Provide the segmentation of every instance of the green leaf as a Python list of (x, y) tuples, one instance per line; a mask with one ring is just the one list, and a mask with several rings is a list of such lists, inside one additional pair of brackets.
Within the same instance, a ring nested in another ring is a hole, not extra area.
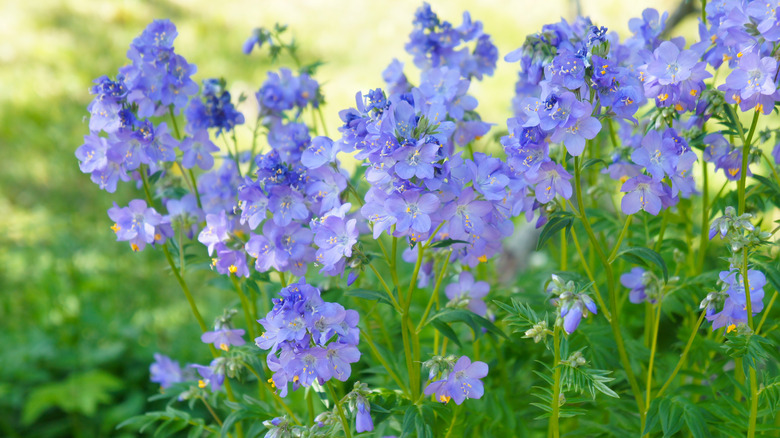
[(593, 158), (588, 160), (587, 160), (583, 163), (582, 168), (583, 170), (598, 164), (600, 164), (606, 167), (607, 163), (602, 159), (597, 158)]
[(669, 399), (664, 398), (659, 403), (659, 414), (662, 430), (665, 437), (672, 435), (681, 429), (684, 422), (683, 413), (684, 411), (682, 406), (678, 403)]
[(447, 323), (458, 322), (465, 322), (474, 332), (476, 337), (481, 336), (481, 328), (485, 328), (487, 331), (506, 338), (508, 337), (490, 321), (468, 310), (452, 308), (444, 308), (432, 316), (427, 322), (432, 323), (436, 320)]
[(665, 284), (668, 280), (668, 269), (666, 264), (660, 254), (651, 249), (643, 247), (629, 247), (619, 252), (618, 255), (633, 263), (647, 266), (647, 262), (651, 262), (656, 265), (662, 270)]
[(447, 324), (439, 320), (434, 320), (430, 322), (435, 328), (445, 336), (462, 348), (462, 345), (453, 329)]
[(541, 232), (537, 243), (536, 250), (540, 250), (546, 242), (548, 240), (563, 229), (569, 230), (573, 224), (573, 218), (571, 213), (563, 214), (559, 213), (551, 217), (545, 225)]
[(51, 408), (59, 408), (68, 413), (79, 413), (89, 417), (95, 413), (99, 404), (110, 402), (112, 397), (109, 393), (122, 387), (121, 381), (112, 375), (100, 370), (92, 370), (87, 372), (71, 374), (65, 381), (42, 385), (32, 390), (25, 403), (22, 414), (22, 423), (26, 425), (32, 424), (42, 413)]
[(355, 289), (343, 293), (347, 296), (351, 296), (365, 299), (378, 301), (378, 302), (392, 306), (393, 305), (387, 296), (387, 294), (379, 291), (366, 289)]
[(448, 247), (455, 244), (468, 244), (469, 242), (461, 240), (451, 239), (447, 238), (436, 242), (431, 244), (430, 248), (443, 248)]

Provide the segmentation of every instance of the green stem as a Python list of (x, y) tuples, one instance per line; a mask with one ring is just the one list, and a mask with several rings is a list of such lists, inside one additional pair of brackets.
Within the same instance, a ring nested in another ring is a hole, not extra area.
[(163, 251), (174, 275), (182, 290), (191, 308), (191, 310), (197, 321), (203, 333), (208, 331), (208, 327), (200, 313), (193, 297), (185, 281), (175, 266), (175, 263), (166, 245), (162, 245)]
[(698, 320), (689, 338), (677, 364), (672, 373), (657, 393), (656, 392), (655, 398), (661, 397), (665, 391), (675, 378), (677, 374), (686, 361), (689, 350), (704, 319), (706, 311), (702, 311)]
[(415, 353), (411, 350), (414, 346), (415, 352), (419, 350), (419, 343), (417, 335), (410, 321), (410, 308), (413, 294), (424, 256), (425, 248), (423, 244), (418, 242), (418, 251), (417, 258), (407, 294), (403, 304), (402, 323), (402, 336), (405, 340), (404, 345), (407, 367), (410, 378), (411, 394), (412, 400), (417, 400), (419, 396), (420, 386), (419, 367), (415, 366)]
[(628, 215), (624, 225), (613, 250), (608, 259), (609, 263), (612, 263), (615, 259), (622, 243), (627, 233), (630, 223), (631, 223), (632, 215)]
[(250, 312), (250, 308), (249, 301), (244, 293), (238, 280), (235, 275), (229, 275), (236, 291), (238, 293), (241, 303), (245, 319), (247, 325), (247, 329), (251, 339), (255, 339), (257, 336), (255, 329), (255, 323)]
[(342, 424), (343, 429), (347, 438), (351, 438), (351, 428), (345, 416), (341, 402), (336, 393), (330, 381), (327, 381), (326, 384), (330, 394), (334, 401), (337, 411), (339, 417)]
[[(747, 438), (754, 438), (755, 434), (758, 404), (757, 387), (757, 378), (756, 371), (753, 367), (749, 367), (750, 393), (750, 409)], [(748, 249), (746, 246), (743, 250), (743, 260), (742, 271), (746, 301), (748, 325), (749, 329), (754, 327), (752, 310), (751, 295), (748, 272)], [(742, 171), (745, 172), (745, 166)]]
[(286, 288), (287, 286), (287, 282), (285, 276), (285, 275), (283, 272), (279, 271), (278, 273), (280, 281), (282, 288)]
[(294, 413), (291, 409), (284, 401), (257, 372), (254, 368), (247, 363), (248, 362), (241, 361), (244, 367), (248, 370), (257, 378), (259, 386), (264, 389), (271, 394), (278, 406), (285, 410), (290, 417), (296, 424), (301, 425), (300, 421), (297, 418)]
[(401, 390), (406, 389), (407, 392), (409, 392), (409, 388), (404, 386), (401, 380), (389, 365), (388, 363), (384, 358), (379, 352), (374, 342), (367, 329), (361, 330), (362, 338), (366, 340), (372, 353), (375, 357), (382, 365), (387, 371), (390, 376), (396, 383)]
[(307, 403), (307, 407), (309, 415), (309, 422), (308, 420), (309, 425), (314, 425), (316, 414), (314, 409), (313, 398), (313, 391), (310, 387), (307, 391), (306, 399)]
[[(214, 419), (217, 422), (220, 427), (222, 427), (223, 423), (219, 417), (207, 401), (203, 396), (198, 396), (198, 397), (203, 403)], [(230, 436), (229, 433), (228, 436)]]
[(776, 167), (769, 158), (763, 150), (762, 149), (761, 154), (763, 159), (765, 160), (772, 171), (775, 180), (779, 187), (780, 187), (780, 175), (778, 175), (777, 169)]
[(403, 313), (403, 310), (393, 294), (393, 293), (381, 275), (375, 267), (370, 263), (367, 266), (371, 269), (379, 280), (383, 287), (389, 299), (394, 307), (398, 313)]
[(559, 420), (560, 398), (560, 389), (561, 369), (559, 366), (561, 360), (560, 355), (560, 326), (556, 322), (553, 333), (554, 345), (553, 349), (554, 357), (553, 365), (554, 373), (551, 406), (552, 412), (549, 421), (548, 427), (549, 431), (548, 436), (555, 438), (559, 438)]
[(422, 317), (415, 331), (418, 333), (423, 329), (423, 325), (426, 321), (433, 304), (437, 299), (442, 280), (446, 272), (449, 262), (451, 255), (451, 250), (446, 255), (442, 263), (442, 266), (437, 277), (436, 283), (433, 292)]
[(758, 335), (760, 331), (763, 326), (765, 321), (773, 306), (778, 296), (778, 291), (775, 291), (771, 298), (769, 303), (765, 309), (762, 317), (755, 331), (755, 334)]
[[(656, 308), (656, 314), (654, 315), (653, 328), (653, 332), (650, 357), (647, 374), (646, 385), (646, 399), (645, 406), (649, 409), (652, 397), (652, 380), (654, 363), (657, 346), (657, 342), (659, 327), (661, 312), (661, 301), (660, 300), (655, 304)], [(642, 426), (644, 432), (644, 423)]]
[(612, 318), (610, 322), (615, 339), (621, 363), (623, 367), (632, 390), (633, 395), (640, 413), (640, 417), (644, 422), (645, 412), (644, 404), (640, 389), (630, 363), (625, 347), (621, 331), (620, 331), (617, 295), (613, 270), (601, 247), (601, 245), (592, 229), (586, 214), (582, 198), (581, 177), (581, 169), (579, 157), (575, 157), (575, 192), (581, 219), (592, 246), (604, 266), (606, 272), (607, 282)]
[(668, 224), (669, 210), (667, 209), (662, 212), (662, 221), (660, 230), (657, 238), (653, 246), (653, 250), (657, 252), (661, 249), (660, 248)]
[(738, 185), (738, 196), (739, 203), (738, 214), (740, 215), (745, 212), (745, 196), (746, 182), (751, 141), (754, 134), (760, 112), (756, 109), (752, 120), (750, 129), (747, 138), (744, 137), (744, 132), (740, 122), (737, 123), (738, 132), (743, 142), (742, 159), (740, 175), (740, 179)]
[(699, 272), (703, 272), (707, 245), (709, 240), (707, 231), (709, 223), (708, 219), (709, 215), (709, 211), (708, 198), (709, 194), (708, 173), (708, 169), (707, 162), (702, 159), (702, 166), (703, 184), (701, 225), (700, 236), (699, 259)]
[(581, 265), (584, 269), (588, 278), (593, 284), (592, 286), (594, 290), (597, 303), (600, 309), (603, 309), (603, 314), (608, 321), (611, 321), (611, 315), (608, 308), (603, 300), (594, 276), (585, 257), (578, 240), (576, 231), (573, 227), (571, 231), (574, 243), (581, 261)]
[(448, 429), (446, 434), (444, 438), (449, 438), (455, 428), (455, 424), (457, 417), (457, 415), (460, 410), (460, 406), (456, 405), (455, 409), (453, 411), (452, 418)]

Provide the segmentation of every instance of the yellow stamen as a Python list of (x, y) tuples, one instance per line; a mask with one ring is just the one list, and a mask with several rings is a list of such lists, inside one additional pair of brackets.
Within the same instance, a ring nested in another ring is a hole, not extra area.
[(220, 349), (226, 351), (228, 351), (228, 345), (224, 343), (221, 343), (219, 346)]
[(732, 324), (728, 326), (726, 331), (729, 333), (737, 328), (735, 324)]
[(487, 258), (486, 255), (482, 255), (478, 257), (478, 259), (479, 261), (485, 263), (483, 262), (487, 262)]
[(203, 380), (199, 380), (198, 383), (199, 388), (205, 388), (207, 385), (205, 381)]
[(235, 274), (237, 272), (237, 268), (236, 266), (231, 264), (229, 267), (229, 272)]
[(268, 378), (270, 379), (267, 379), (267, 381), (270, 385), (272, 388), (276, 388), (272, 378)]
[(439, 400), (443, 403), (448, 403), (451, 398), (451, 397), (443, 395), (442, 394), (439, 398)]
[(131, 243), (131, 247), (132, 251), (139, 251), (139, 248), (137, 244), (133, 243)]
[(115, 223), (114, 225), (110, 227), (115, 233), (116, 233), (121, 230), (121, 227), (117, 224)]

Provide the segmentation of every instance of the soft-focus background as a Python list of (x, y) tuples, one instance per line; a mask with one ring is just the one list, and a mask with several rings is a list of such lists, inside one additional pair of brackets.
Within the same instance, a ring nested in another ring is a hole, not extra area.
[[(407, 72), (413, 80), (416, 75), (403, 49), (415, 9), (422, 3), (414, 1), (131, 1), (36, 1), (0, 0), (0, 278), (0, 436), (122, 436), (114, 428), (121, 420), (147, 410), (147, 397), (158, 391), (148, 380), (148, 367), (154, 352), (160, 351), (185, 363), (204, 359), (197, 328), (179, 288), (165, 270), (161, 254), (150, 250), (132, 254), (126, 244), (115, 242), (106, 211), (113, 203), (126, 204), (134, 195), (126, 185), (113, 194), (99, 191), (79, 169), (74, 154), (88, 130), (85, 118), (91, 80), (103, 74), (111, 76), (126, 62), (125, 53), (131, 40), (154, 18), (171, 18), (179, 29), (176, 51), (198, 66), (197, 80), (223, 76), (235, 96), (243, 92), (252, 97), (271, 65), (263, 56), (244, 57), (240, 47), (254, 27), (286, 23), (299, 42), (304, 61), (325, 60), (317, 75), (328, 103), (324, 111), (331, 136), (339, 125), (337, 111), (352, 105), (356, 91), (382, 86), (381, 73), (394, 56), (407, 63)], [(434, 11), (457, 26), (465, 9), (482, 22), (503, 55), (521, 45), (526, 35), (537, 31), (543, 24), (572, 18), (578, 11), (626, 37), (629, 20), (647, 7), (673, 11), (681, 1), (567, 0), (488, 0), (479, 2), (431, 1)], [(496, 76), (471, 85), (483, 118), (501, 127), (509, 115), (517, 67), (499, 60)], [(208, 322), (220, 313), (224, 299), (217, 286), (202, 283), (195, 292)], [(695, 18), (690, 15), (674, 32), (691, 37), (695, 34)]]

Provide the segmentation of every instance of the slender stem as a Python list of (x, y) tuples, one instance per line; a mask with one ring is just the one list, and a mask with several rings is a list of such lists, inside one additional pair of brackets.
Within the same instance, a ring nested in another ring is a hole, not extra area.
[(279, 271), (278, 273), (280, 281), (280, 283), (282, 286), (282, 288), (286, 288), (287, 286), (287, 282), (285, 276), (285, 275), (283, 272)]
[(337, 395), (335, 390), (332, 385), (330, 381), (327, 381), (326, 384), (330, 394), (334, 401), (337, 411), (339, 417), (342, 424), (343, 429), (347, 438), (351, 438), (351, 429), (350, 425), (347, 421), (343, 410), (341, 402)]
[(381, 275), (373, 265), (370, 262), (367, 266), (371, 269), (379, 280), (388, 296), (393, 306), (399, 314), (403, 312), (403, 311), (396, 299), (391, 290)]
[(761, 152), (762, 157), (767, 163), (771, 170), (772, 170), (774, 178), (779, 187), (780, 187), (780, 175), (778, 175), (777, 169), (776, 167), (769, 158), (763, 150)]
[(625, 222), (624, 226), (620, 234), (613, 250), (608, 259), (608, 262), (611, 263), (614, 261), (620, 248), (620, 246), (626, 235), (630, 224), (631, 224), (632, 215), (628, 215)]
[(758, 335), (762, 327), (776, 300), (778, 296), (778, 291), (775, 291), (772, 296), (769, 303), (766, 308), (765, 307), (764, 313), (756, 329), (755, 330), (755, 334)]
[(461, 409), (460, 406), (456, 406), (454, 410), (453, 411), (452, 418), (448, 429), (446, 434), (444, 438), (448, 438), (452, 435), (451, 434), (455, 428), (455, 424), (457, 417), (457, 415)]
[(322, 110), (320, 106), (318, 106), (316, 110), (320, 118), (321, 123), (323, 127), (323, 132), (325, 136), (329, 136), (326, 122), (325, 121)]
[(433, 304), (438, 298), (439, 290), (444, 276), (448, 267), (451, 254), (451, 249), (446, 255), (442, 263), (442, 266), (437, 277), (436, 283), (433, 292), (422, 317), (415, 331), (418, 333), (423, 329), (423, 325), (426, 321)]
[(549, 431), (548, 435), (554, 438), (559, 438), (559, 420), (560, 398), (560, 389), (561, 369), (559, 366), (561, 360), (560, 355), (560, 326), (556, 323), (553, 331), (554, 347), (553, 351), (554, 355), (553, 365), (554, 373), (551, 406), (552, 412), (549, 421), (548, 427)]
[(675, 378), (677, 374), (686, 361), (689, 350), (704, 319), (706, 311), (702, 311), (698, 320), (689, 338), (677, 364), (672, 373), (657, 393), (656, 392), (655, 398), (661, 397), (665, 391)]
[(309, 422), (308, 420), (309, 425), (314, 425), (316, 414), (314, 410), (313, 397), (313, 391), (310, 387), (307, 391), (306, 398), (307, 404), (307, 408), (309, 415)]
[(197, 186), (197, 181), (195, 177), (192, 169), (188, 169), (188, 172), (193, 183), (192, 188), (196, 198), (197, 203), (200, 209), (202, 206), (200, 195)]
[(404, 386), (401, 380), (389, 365), (387, 361), (384, 358), (379, 352), (372, 338), (369, 333), (369, 331), (365, 329), (361, 329), (362, 336), (367, 342), (372, 353), (375, 357), (382, 365), (387, 371), (390, 376), (396, 383), (401, 390), (406, 389), (407, 392), (409, 392), (409, 388)]
[(166, 245), (162, 245), (162, 248), (167, 260), (176, 279), (185, 295), (186, 298), (191, 308), (191, 310), (197, 321), (200, 327), (202, 332), (207, 332), (208, 328), (198, 309), (194, 299), (186, 283), (175, 266), (175, 263)]
[(646, 385), (646, 401), (645, 406), (649, 408), (652, 397), (652, 379), (655, 355), (656, 354), (658, 333), (661, 313), (661, 301), (660, 300), (655, 304), (656, 308), (656, 314), (654, 315), (653, 328), (653, 332), (650, 357), (647, 374)]
[(745, 195), (746, 181), (748, 170), (749, 153), (750, 151), (751, 141), (754, 134), (760, 112), (757, 108), (754, 112), (754, 114), (749, 132), (747, 138), (745, 138), (741, 123), (737, 123), (737, 127), (741, 138), (743, 140), (742, 159), (740, 178), (738, 185), (738, 197), (739, 203), (738, 214), (740, 215), (745, 212), (745, 205), (746, 199)]
[(709, 194), (708, 171), (707, 162), (702, 159), (702, 166), (703, 184), (701, 225), (700, 235), (699, 256), (699, 264), (698, 262), (699, 272), (703, 272), (707, 245), (709, 240), (707, 231), (709, 223), (708, 219), (709, 215), (709, 211), (708, 198)]
[(632, 390), (635, 400), (639, 409), (641, 419), (645, 418), (645, 410), (640, 389), (630, 363), (625, 347), (619, 323), (619, 316), (617, 304), (617, 295), (613, 270), (611, 265), (601, 248), (601, 244), (592, 229), (586, 214), (582, 198), (581, 177), (581, 169), (579, 157), (575, 157), (575, 190), (580, 216), (587, 234), (596, 253), (604, 266), (606, 273), (609, 297), (612, 316), (611, 324), (621, 362)]
[(296, 424), (301, 425), (300, 421), (296, 417), (294, 413), (290, 408), (284, 401), (257, 372), (254, 368), (244, 361), (241, 361), (241, 364), (248, 370), (257, 378), (259, 386), (264, 389), (268, 392), (271, 393), (276, 403), (286, 411), (291, 418)]
[(223, 424), (223, 423), (219, 417), (206, 400), (203, 396), (198, 396), (198, 397), (203, 403), (214, 419), (219, 425), (221, 428)]
[(255, 339), (257, 336), (255, 329), (255, 322), (250, 312), (251, 311), (249, 301), (244, 293), (238, 280), (235, 275), (230, 275), (230, 277), (234, 287), (238, 294), (240, 299), (245, 319), (247, 325), (247, 329), (251, 339)]
[(662, 212), (662, 221), (660, 230), (657, 238), (653, 246), (653, 250), (657, 252), (660, 250), (660, 247), (667, 228), (669, 215), (670, 214), (668, 208)]
[(584, 269), (588, 278), (593, 284), (592, 286), (594, 290), (597, 303), (600, 309), (603, 309), (603, 314), (608, 321), (611, 321), (611, 315), (609, 310), (602, 298), (602, 297), (594, 276), (585, 257), (578, 240), (576, 231), (573, 227), (571, 231), (574, 243), (581, 261), (581, 265)]

